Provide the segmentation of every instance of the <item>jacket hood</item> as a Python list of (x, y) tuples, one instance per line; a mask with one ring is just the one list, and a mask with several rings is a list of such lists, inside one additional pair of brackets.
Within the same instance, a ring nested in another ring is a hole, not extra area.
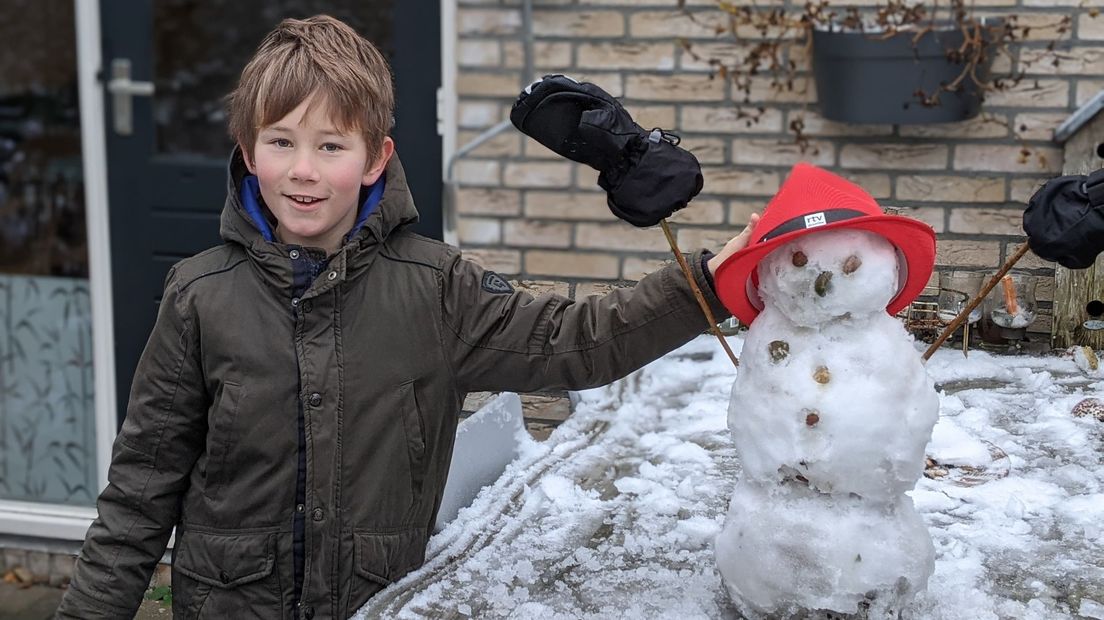
[[(376, 246), (393, 233), (416, 222), (418, 216), (399, 157), (393, 154), (385, 170), (386, 185), (379, 205), (352, 237), (339, 249), (338, 253), (354, 252)], [(278, 247), (283, 244), (268, 242), (242, 203), (240, 195), (244, 178), (249, 175), (240, 147), (235, 147), (228, 162), (227, 195), (220, 221), (220, 236), (226, 242), (240, 244), (253, 254), (266, 254), (273, 251), (284, 254)], [(271, 218), (271, 214), (264, 208), (265, 217)]]

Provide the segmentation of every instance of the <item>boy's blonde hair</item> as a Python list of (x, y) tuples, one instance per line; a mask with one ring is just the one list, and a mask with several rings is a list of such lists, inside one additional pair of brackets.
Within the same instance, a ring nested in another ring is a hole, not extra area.
[(285, 19), (264, 39), (242, 72), (237, 88), (227, 97), (230, 136), (244, 147), (251, 160), (259, 130), (278, 121), (313, 94), (318, 93), (310, 107), (325, 104), (337, 129), (346, 132), (361, 131), (373, 162), (378, 155), (384, 139), (391, 129), (394, 104), (391, 70), (386, 60), (376, 47), (343, 22), (326, 15), (318, 15), (305, 19)]

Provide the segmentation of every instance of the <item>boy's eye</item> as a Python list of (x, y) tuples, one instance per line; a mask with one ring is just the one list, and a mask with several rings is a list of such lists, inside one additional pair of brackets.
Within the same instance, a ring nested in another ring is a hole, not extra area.
[(276, 138), (271, 140), (271, 144), (282, 148), (286, 148), (291, 146), (291, 142), (284, 138)]
[(322, 149), (328, 153), (335, 153), (341, 150), (342, 148), (340, 145), (332, 143), (327, 143), (322, 145)]

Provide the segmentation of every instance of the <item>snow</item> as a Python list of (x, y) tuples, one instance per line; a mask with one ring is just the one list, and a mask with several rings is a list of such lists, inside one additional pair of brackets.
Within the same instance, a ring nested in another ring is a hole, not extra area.
[[(575, 413), (544, 442), (524, 444), (517, 459), (448, 526), (430, 540), (426, 565), (374, 597), (356, 619), (450, 617), (537, 619), (574, 618), (739, 618), (716, 570), (712, 542), (723, 525), (730, 498), (742, 471), (725, 421), (735, 371), (714, 338), (702, 337), (611, 386), (580, 393)], [(989, 446), (994, 459), (970, 470), (948, 466), (945, 476), (922, 478), (910, 495), (936, 545), (935, 569), (926, 589), (904, 612), (904, 617), (938, 620), (1104, 618), (1104, 422), (1071, 416), (1070, 408), (1086, 397), (1104, 398), (1104, 382), (1081, 371), (1070, 356), (1001, 356), (943, 348), (925, 365), (940, 390), (940, 436), (927, 449), (962, 463), (984, 461), (976, 444)], [(733, 350), (741, 350), (742, 337), (729, 337)]]

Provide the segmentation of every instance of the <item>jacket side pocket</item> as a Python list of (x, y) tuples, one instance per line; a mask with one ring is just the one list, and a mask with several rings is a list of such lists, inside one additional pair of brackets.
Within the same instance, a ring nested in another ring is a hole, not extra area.
[(235, 441), (234, 432), (240, 405), (244, 397), (244, 388), (239, 384), (231, 382), (223, 382), (220, 394), (213, 404), (209, 415), (208, 452), (205, 475), (205, 492), (209, 497), (213, 496), (223, 481), (225, 474), (227, 455)]
[(408, 456), (410, 465), (411, 487), (415, 502), (421, 493), (426, 473), (426, 441), (425, 426), (415, 390), (415, 382), (412, 380), (400, 385), (400, 398), (402, 418)]

